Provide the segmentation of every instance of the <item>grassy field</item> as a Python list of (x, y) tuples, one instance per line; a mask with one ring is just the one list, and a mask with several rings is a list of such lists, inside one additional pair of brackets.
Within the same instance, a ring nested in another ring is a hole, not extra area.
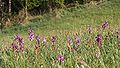
[[(97, 5), (98, 6), (92, 5), (83, 5), (78, 7), (70, 8), (65, 9), (65, 10), (61, 9), (58, 11), (56, 10), (57, 15), (58, 13), (58, 18), (53, 15), (55, 13), (43, 14), (45, 15), (41, 17), (43, 18), (33, 20), (23, 26), (20, 25), (5, 29), (3, 34), (0, 34), (0, 67), (3, 68), (119, 68), (120, 66), (120, 15), (120, 1), (118, 0), (109, 0), (111, 1), (107, 2)], [(33, 40), (31, 42), (29, 37), (28, 30), (29, 27), (31, 27), (35, 36)], [(108, 21), (108, 26), (104, 29), (103, 30), (102, 26), (105, 21)], [(39, 43), (36, 42), (36, 37), (38, 33), (40, 37)], [(19, 33), (20, 33), (21, 37), (17, 38), (17, 40), (15, 40), (15, 36)], [(10, 48), (13, 47), (12, 43), (14, 43), (14, 46), (19, 46), (16, 48)], [(46, 41), (42, 40), (45, 36)], [(75, 38), (78, 37), (79, 43)], [(20, 44), (23, 43), (21, 40), (23, 38), (24, 44)], [(98, 46), (99, 43), (103, 43), (100, 45), (101, 47)], [(98, 35), (99, 35), (103, 36), (99, 38)], [(99, 41), (95, 40), (97, 39), (101, 40)], [(22, 51), (21, 47), (22, 48), (24, 49)], [(91, 33), (88, 32), (93, 32)]]

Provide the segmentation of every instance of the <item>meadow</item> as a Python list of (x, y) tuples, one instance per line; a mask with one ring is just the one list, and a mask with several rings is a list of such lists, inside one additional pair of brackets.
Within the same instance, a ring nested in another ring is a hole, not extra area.
[(24, 25), (17, 25), (3, 30), (3, 33), (0, 34), (0, 67), (3, 68), (119, 68), (120, 66), (120, 11), (120, 4), (119, 6), (120, 1), (116, 0), (113, 0), (106, 2), (96, 6), (94, 5), (81, 5), (76, 7), (64, 9), (59, 9), (59, 11), (56, 10), (56, 14), (58, 14), (58, 18), (53, 16), (54, 13), (45, 14), (41, 17), (40, 18), (29, 21), (29, 23)]

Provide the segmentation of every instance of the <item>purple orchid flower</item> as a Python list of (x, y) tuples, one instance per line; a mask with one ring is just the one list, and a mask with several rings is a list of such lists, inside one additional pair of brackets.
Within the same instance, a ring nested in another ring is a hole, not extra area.
[(30, 41), (33, 41), (34, 37), (34, 33), (32, 29), (33, 28), (29, 28), (28, 32)]
[(24, 50), (24, 42), (22, 37), (19, 43), (20, 47), (21, 52), (22, 51)]
[(57, 60), (60, 62), (64, 62), (64, 56), (60, 54), (57, 56)]
[(20, 38), (19, 43), (20, 46), (23, 46), (24, 44), (23, 38)]
[(23, 45), (24, 41), (23, 43), (23, 39), (19, 33), (16, 35), (14, 42), (15, 41), (16, 41), (20, 44), (18, 45)]
[(42, 43), (46, 43), (46, 41), (45, 37), (42, 37)]
[(56, 37), (54, 36), (52, 37), (51, 38), (52, 44), (55, 44), (56, 40)]
[(75, 36), (75, 41), (77, 45), (80, 45), (81, 42), (78, 36)]
[(98, 34), (96, 38), (97, 43), (99, 48), (103, 47), (102, 46), (102, 35)]
[(117, 30), (115, 30), (115, 33), (116, 35), (118, 39), (119, 37), (120, 32)]
[(68, 40), (68, 44), (71, 45), (73, 45), (73, 43), (72, 39), (69, 38)]
[[(20, 50), (23, 51), (24, 47), (24, 43), (23, 39), (20, 35), (19, 33), (18, 33), (15, 38), (12, 45), (12, 48), (18, 50), (16, 51)], [(20, 47), (19, 49), (17, 45), (21, 46)]]
[(17, 44), (16, 41), (13, 41), (12, 45), (12, 49), (16, 51), (20, 50), (19, 49)]
[(104, 29), (108, 26), (109, 22), (107, 21), (106, 20), (104, 24), (103, 22), (102, 28)]
[(14, 40), (18, 42), (20, 41), (21, 37), (19, 33), (18, 33), (15, 38)]
[(36, 44), (39, 44), (40, 42), (39, 43), (40, 39), (39, 35), (37, 35), (36, 38)]

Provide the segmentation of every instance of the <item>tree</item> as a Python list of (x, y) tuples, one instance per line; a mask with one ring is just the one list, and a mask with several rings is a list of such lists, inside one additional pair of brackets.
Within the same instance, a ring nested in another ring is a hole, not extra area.
[(11, 16), (11, 0), (9, 0), (9, 16)]
[(2, 20), (1, 22), (2, 18), (2, 9), (1, 11), (2, 7), (2, 1), (0, 0), (0, 33), (1, 31), (2, 27), (1, 29), (2, 25)]
[(28, 14), (27, 9), (28, 11), (27, 6), (27, 4), (28, 0), (26, 0), (25, 5), (25, 17), (26, 15), (25, 19), (26, 17), (25, 22), (27, 22), (28, 18)]
[(0, 32), (2, 32), (3, 26), (3, 8), (4, 2), (3, 4), (2, 0), (0, 0)]

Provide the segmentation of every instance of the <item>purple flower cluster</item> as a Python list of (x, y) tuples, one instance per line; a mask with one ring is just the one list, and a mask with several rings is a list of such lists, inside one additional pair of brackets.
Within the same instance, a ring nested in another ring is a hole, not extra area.
[(68, 39), (68, 44), (71, 45), (73, 45), (73, 42), (71, 38)]
[(80, 45), (81, 42), (78, 36), (75, 36), (75, 43), (78, 45)]
[[(19, 50), (22, 51), (24, 50), (24, 43), (23, 39), (20, 35), (19, 32), (18, 34), (15, 38), (12, 44), (12, 48), (17, 51)], [(18, 44), (19, 46), (21, 48), (18, 48)]]
[(54, 36), (52, 37), (51, 38), (52, 44), (55, 44), (56, 40), (57, 40), (55, 36)]
[(96, 38), (97, 43), (99, 48), (103, 47), (102, 46), (102, 35), (98, 34)]
[(31, 41), (33, 41), (34, 37), (34, 33), (32, 29), (33, 28), (29, 28), (28, 33), (30, 42)]
[(64, 56), (60, 54), (57, 56), (57, 60), (60, 62), (64, 62)]
[(17, 41), (13, 41), (12, 45), (12, 49), (16, 51), (17, 53), (19, 49), (18, 50), (18, 46), (16, 42)]
[(40, 36), (38, 34), (36, 37), (36, 44), (40, 44)]
[(18, 43), (21, 39), (21, 37), (19, 33), (18, 33), (15, 38), (14, 41), (15, 39)]
[(23, 51), (24, 49), (24, 43), (23, 38), (22, 38), (19, 43), (20, 47), (20, 50)]
[(44, 37), (42, 37), (42, 43), (46, 43), (46, 38)]
[(103, 22), (102, 28), (104, 29), (108, 26), (109, 22), (107, 21), (106, 20), (104, 24)]

